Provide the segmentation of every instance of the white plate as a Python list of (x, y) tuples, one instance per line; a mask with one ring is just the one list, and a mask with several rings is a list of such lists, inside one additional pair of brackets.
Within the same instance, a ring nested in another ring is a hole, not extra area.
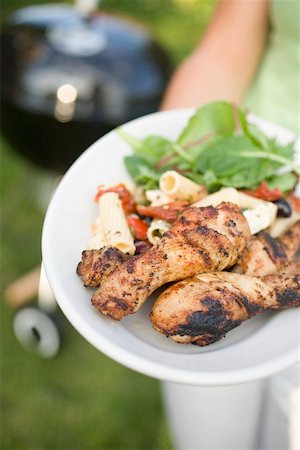
[[(127, 317), (120, 322), (115, 322), (95, 310), (90, 303), (92, 290), (83, 287), (81, 280), (76, 274), (76, 267), (90, 237), (90, 225), (96, 217), (97, 209), (93, 200), (97, 185), (110, 182), (117, 182), (129, 178), (123, 163), (124, 156), (131, 153), (129, 147), (112, 131), (100, 139), (78, 158), (63, 178), (54, 195), (48, 209), (44, 225), (42, 243), (43, 259), (48, 279), (58, 303), (64, 313), (73, 325), (88, 341), (105, 354), (122, 364), (141, 373), (161, 379), (191, 384), (206, 385), (222, 385), (243, 382), (267, 376), (296, 362), (299, 355), (299, 310), (295, 309), (282, 311), (278, 313), (266, 313), (248, 321), (232, 331), (221, 341), (203, 348), (191, 345), (179, 345), (153, 330), (149, 318), (151, 299), (135, 314)], [(133, 121), (124, 126), (127, 131), (141, 138), (150, 134), (159, 134), (168, 138), (176, 138), (186, 123), (193, 110), (175, 110), (152, 114)], [(252, 118), (267, 134), (277, 136), (283, 143), (293, 139), (293, 135), (279, 127), (260, 119)]]

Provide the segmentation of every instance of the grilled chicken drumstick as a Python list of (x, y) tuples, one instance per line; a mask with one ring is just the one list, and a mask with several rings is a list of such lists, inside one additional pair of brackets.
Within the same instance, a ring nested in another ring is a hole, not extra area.
[(267, 232), (263, 231), (252, 237), (248, 245), (239, 257), (236, 265), (234, 266), (233, 271), (237, 273), (244, 273), (248, 275), (259, 276), (264, 276), (275, 273), (291, 261), (300, 250), (300, 221), (297, 221), (294, 225), (279, 238), (272, 238)]
[[(267, 232), (263, 231), (252, 237), (249, 243), (240, 256), (234, 266), (232, 271), (238, 273), (243, 273), (254, 276), (264, 276), (275, 273), (292, 260), (300, 250), (300, 221), (298, 221), (287, 231), (279, 238), (272, 238)], [(82, 276), (84, 286), (98, 287), (105, 277), (119, 266), (119, 265), (130, 257), (114, 247), (105, 247), (101, 249), (86, 250), (82, 252), (82, 261), (78, 264), (77, 271), (78, 275)]]
[(123, 262), (129, 258), (129, 256), (121, 252), (118, 248), (109, 246), (100, 249), (90, 250), (84, 250), (82, 253), (82, 258), (81, 262), (77, 265), (77, 274), (81, 276), (83, 281), (84, 286), (97, 287), (99, 286), (101, 281), (113, 271)]
[(166, 289), (155, 301), (150, 317), (155, 329), (180, 343), (192, 343), (202, 346), (218, 341), (228, 332), (239, 325), (244, 321), (267, 310), (276, 310), (300, 305), (300, 264), (293, 263), (275, 275), (270, 275), (261, 279), (256, 277), (227, 272), (219, 272), (197, 275), (193, 277), (179, 282)]
[(186, 278), (201, 272), (222, 270), (233, 265), (251, 237), (247, 221), (237, 206), (233, 204), (224, 202), (216, 207), (187, 207), (179, 216), (171, 228), (157, 243), (142, 254), (128, 259), (121, 264), (101, 282), (100, 286), (92, 297), (92, 303), (98, 310), (116, 320), (120, 320), (128, 314), (135, 313), (153, 291), (166, 283)]

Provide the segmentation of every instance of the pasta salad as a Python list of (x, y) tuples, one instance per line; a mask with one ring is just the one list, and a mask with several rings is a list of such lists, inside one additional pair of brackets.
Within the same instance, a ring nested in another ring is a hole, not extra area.
[(245, 114), (230, 103), (222, 102), (214, 102), (197, 110), (175, 143), (160, 136), (149, 136), (140, 141), (119, 128), (118, 133), (131, 147), (134, 154), (125, 158), (125, 164), (133, 179), (132, 184), (126, 181), (111, 186), (99, 185), (94, 199), (98, 206), (98, 214), (91, 228), (92, 236), (88, 244), (88, 249), (98, 249), (108, 246), (116, 247), (124, 253), (131, 255), (142, 253), (160, 239), (169, 229), (180, 213), (189, 205), (204, 206), (215, 206), (224, 201), (231, 202), (239, 206), (247, 220), (252, 235), (267, 229), (272, 237), (277, 237), (293, 225), (300, 217), (300, 200), (292, 193), (299, 177), (300, 169), (294, 162), (294, 143), (282, 146), (273, 139), (268, 138), (257, 128), (248, 122)]

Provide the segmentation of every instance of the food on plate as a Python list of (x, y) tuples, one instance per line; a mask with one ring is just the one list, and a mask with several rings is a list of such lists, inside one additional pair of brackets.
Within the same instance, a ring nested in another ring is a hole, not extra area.
[(145, 197), (151, 206), (160, 206), (165, 205), (171, 203), (173, 199), (167, 194), (159, 189), (154, 189), (152, 190), (146, 190), (145, 193)]
[[(232, 272), (261, 277), (275, 273), (281, 269), (290, 262), (297, 258), (297, 255), (300, 251), (300, 221), (299, 221), (279, 238), (273, 238), (265, 231), (253, 236), (233, 267)], [(105, 247), (98, 250), (87, 250), (82, 253), (82, 261), (78, 264), (77, 273), (82, 276), (84, 286), (98, 287), (107, 275), (120, 266), (120, 264), (130, 257), (114, 247)], [(161, 238), (157, 236), (156, 242)], [(171, 227), (169, 223), (168, 229)]]
[(239, 257), (237, 262), (233, 269), (234, 272), (240, 273), (244, 273), (248, 275), (259, 276), (265, 276), (274, 273), (278, 271), (289, 262), (292, 261), (300, 250), (300, 219), (287, 231), (279, 238), (272, 238), (268, 232), (263, 231), (252, 237), (248, 245)]
[(292, 210), (291, 215), (288, 217), (277, 217), (277, 218), (274, 223), (270, 226), (269, 232), (272, 237), (277, 237), (279, 236), (286, 231), (291, 227), (298, 221), (300, 220), (300, 199), (293, 196), (289, 195), (286, 200), (290, 205)]
[(155, 244), (170, 228), (171, 224), (165, 220), (155, 219), (151, 222), (151, 224), (149, 228), (148, 227), (147, 236), (148, 240), (151, 244)]
[[(295, 143), (280, 144), (274, 137), (269, 137), (250, 121), (245, 113), (239, 108), (228, 102), (219, 101), (207, 104), (197, 110), (189, 120), (179, 135), (175, 142), (164, 137), (150, 134), (143, 138), (139, 138), (131, 134), (123, 127), (117, 130), (118, 135), (130, 145), (133, 154), (125, 157), (125, 164), (136, 185), (143, 187), (145, 191), (158, 189), (161, 177), (167, 171), (175, 171), (200, 185), (204, 185), (210, 194), (224, 187), (231, 187), (251, 191), (262, 199), (270, 201), (274, 198), (274, 194), (282, 196), (293, 189), (300, 173), (300, 168), (295, 162)], [(279, 168), (285, 167), (284, 172), (279, 172)]]
[(300, 265), (295, 263), (276, 274), (261, 278), (226, 272), (218, 272), (196, 275), (191, 278), (175, 283), (164, 291), (155, 301), (150, 317), (154, 328), (179, 343), (192, 343), (202, 346), (216, 342), (232, 329), (238, 326), (244, 321), (267, 310), (278, 310), (290, 307), (300, 306)]
[(95, 201), (98, 202), (102, 195), (108, 193), (112, 192), (117, 194), (121, 201), (124, 212), (129, 213), (133, 213), (135, 210), (135, 204), (134, 199), (131, 193), (124, 183), (120, 183), (116, 185), (108, 187), (108, 188), (102, 185), (98, 185), (97, 192), (95, 196)]
[[(107, 192), (99, 197), (99, 216), (96, 222), (96, 227), (94, 226), (96, 229), (96, 234), (94, 238), (98, 239), (98, 249), (106, 245), (112, 246), (117, 248), (125, 253), (131, 254), (131, 255), (135, 253), (134, 239), (128, 225), (124, 210), (122, 206), (122, 202), (117, 193), (113, 192)], [(90, 248), (92, 242), (90, 242)]]
[(286, 218), (291, 216), (293, 211), (291, 205), (288, 201), (283, 198), (280, 198), (274, 201), (277, 207), (277, 217), (284, 217)]
[(186, 177), (173, 170), (164, 172), (160, 178), (159, 186), (162, 192), (166, 194), (170, 197), (175, 200), (179, 200), (186, 201), (189, 203), (195, 202), (206, 196), (207, 196), (207, 191), (204, 185), (199, 184), (194, 182)]
[[(216, 330), (212, 335), (180, 335), (176, 342), (196, 342), (201, 345), (215, 341), (246, 319), (268, 308), (275, 309), (276, 300), (272, 282), (278, 280), (277, 301), (285, 279), (294, 286), (291, 276), (296, 266), (292, 266), (276, 278), (276, 274), (295, 259), (300, 247), (300, 200), (293, 193), (300, 174), (300, 166), (294, 163), (295, 151), (294, 141), (284, 145), (268, 137), (248, 120), (244, 112), (227, 102), (214, 102), (201, 108), (191, 117), (175, 142), (161, 136), (150, 136), (140, 139), (128, 133), (122, 128), (117, 130), (118, 135), (132, 147), (132, 155), (123, 159), (134, 184), (123, 182), (98, 186), (95, 198), (99, 212), (91, 228), (92, 236), (82, 254), (82, 259), (77, 268), (84, 285), (97, 288), (92, 297), (93, 306), (103, 314), (117, 321), (136, 312), (156, 289), (177, 281), (158, 298), (175, 298), (173, 308), (181, 308), (180, 316), (172, 315), (171, 301), (156, 302), (152, 315), (155, 328), (165, 332), (173, 336), (176, 327), (184, 326), (183, 317), (188, 315), (193, 303), (194, 308), (190, 324), (197, 330), (212, 321)], [(192, 298), (193, 292), (206, 292), (208, 280), (215, 285), (219, 294), (212, 294), (210, 301), (202, 302), (197, 310)], [(293, 287), (283, 307), (294, 306), (300, 293)], [(225, 316), (225, 305), (238, 316)], [(186, 301), (184, 293), (179, 302), (179, 292), (189, 291), (190, 296)], [(261, 288), (265, 296), (256, 296), (255, 287)], [(232, 295), (229, 300), (219, 298), (222, 292)], [(237, 295), (238, 285), (244, 296), (242, 302)], [(167, 328), (166, 318), (175, 326)]]
[(127, 222), (130, 229), (134, 238), (140, 240), (147, 240), (148, 236), (148, 231), (149, 227), (148, 223), (142, 220), (139, 216), (135, 214), (132, 214), (127, 216)]
[(239, 191), (234, 188), (223, 188), (218, 191), (195, 203), (196, 206), (216, 205), (225, 200), (236, 204), (243, 209), (243, 213), (247, 219), (250, 229), (252, 235), (257, 233), (273, 224), (276, 218), (278, 206), (272, 202), (258, 199)]
[(98, 287), (103, 280), (112, 272), (123, 262), (130, 257), (115, 247), (104, 247), (99, 249), (86, 250), (82, 252), (82, 258), (81, 262), (77, 265), (77, 274), (81, 276), (84, 286), (88, 287)]
[(233, 265), (249, 241), (250, 235), (248, 224), (239, 207), (233, 204), (223, 202), (215, 208), (211, 206), (201, 208), (197, 207), (188, 207), (179, 216), (168, 232), (155, 244), (141, 255), (132, 257), (125, 261), (104, 279), (92, 297), (92, 303), (98, 310), (118, 321), (126, 315), (134, 313), (155, 290), (167, 283), (192, 276), (197, 273), (224, 269)]
[(180, 213), (188, 206), (188, 202), (178, 201), (172, 201), (172, 202), (158, 206), (153, 206), (137, 205), (136, 208), (137, 212), (142, 216), (146, 216), (154, 219), (163, 220), (167, 221), (171, 223), (175, 221)]

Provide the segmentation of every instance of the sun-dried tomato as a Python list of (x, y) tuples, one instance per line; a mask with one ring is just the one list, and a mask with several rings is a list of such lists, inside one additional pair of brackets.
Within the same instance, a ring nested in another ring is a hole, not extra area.
[(255, 190), (252, 190), (242, 191), (248, 195), (267, 201), (273, 201), (277, 200), (283, 196), (282, 191), (278, 188), (270, 189), (267, 184), (266, 182), (262, 182)]
[(124, 185), (125, 184), (118, 184), (118, 185), (110, 187), (105, 189), (103, 185), (98, 186), (98, 190), (95, 196), (95, 201), (98, 202), (100, 198), (104, 193), (113, 192), (118, 194), (120, 199), (122, 203), (123, 210), (127, 213), (131, 213), (135, 212), (135, 203), (134, 199), (132, 195)]
[(128, 215), (127, 218), (127, 222), (129, 226), (132, 231), (134, 237), (139, 240), (146, 240), (147, 238), (147, 233), (149, 226), (148, 224), (136, 215)]
[(143, 216), (158, 219), (165, 220), (169, 222), (174, 222), (177, 218), (179, 214), (187, 207), (188, 203), (181, 201), (176, 201), (160, 206), (150, 206), (136, 205), (136, 209), (139, 214)]

